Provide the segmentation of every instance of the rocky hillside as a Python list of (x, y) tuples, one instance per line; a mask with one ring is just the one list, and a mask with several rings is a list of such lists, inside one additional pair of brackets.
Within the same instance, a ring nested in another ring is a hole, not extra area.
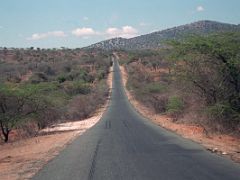
[(123, 49), (129, 49), (129, 40), (131, 39), (120, 38), (122, 37), (119, 37), (115, 38), (108, 40), (103, 41), (92, 45), (88, 47), (85, 48), (103, 49), (106, 50)]
[(151, 49), (158, 48), (164, 46), (163, 42), (167, 40), (178, 39), (182, 38), (187, 35), (191, 34), (195, 34), (204, 35), (211, 33), (223, 32), (234, 31), (240, 31), (240, 25), (238, 25), (223, 23), (212, 21), (200, 21), (180, 26), (160, 31), (154, 32), (150, 34), (143, 35), (136, 37), (128, 39), (120, 38), (116, 38), (100, 42), (92, 45), (86, 48), (98, 48), (106, 50), (121, 49), (125, 49), (129, 50), (134, 49)]

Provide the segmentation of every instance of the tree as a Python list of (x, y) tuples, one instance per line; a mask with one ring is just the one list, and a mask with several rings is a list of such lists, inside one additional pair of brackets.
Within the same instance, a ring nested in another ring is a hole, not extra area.
[(219, 111), (214, 114), (221, 114), (223, 119), (228, 120), (228, 123), (232, 122), (239, 123), (240, 111), (240, 39), (240, 32), (236, 33), (223, 33), (207, 36), (209, 37), (194, 36), (182, 42), (177, 42), (171, 43), (174, 47), (173, 65), (176, 79), (181, 81), (182, 85), (190, 85), (190, 89), (193, 89), (204, 98), (207, 104), (213, 111)]
[(9, 138), (9, 134), (14, 127), (15, 127), (25, 119), (36, 114), (46, 108), (46, 106), (43, 102), (41, 97), (36, 95), (37, 91), (37, 88), (33, 86), (26, 86), (22, 87), (7, 85), (1, 85), (0, 92), (0, 122), (1, 134), (2, 132), (4, 142), (8, 142)]

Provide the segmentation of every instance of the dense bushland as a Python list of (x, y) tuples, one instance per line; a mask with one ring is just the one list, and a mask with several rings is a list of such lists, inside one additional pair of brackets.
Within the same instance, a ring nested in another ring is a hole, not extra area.
[(1, 76), (0, 83), (0, 120), (1, 136), (6, 143), (9, 139), (9, 135), (12, 130), (18, 129), (23, 134), (32, 135), (36, 135), (37, 131), (58, 122), (73, 120), (80, 120), (89, 116), (100, 106), (104, 103), (108, 93), (108, 88), (106, 80), (111, 62), (109, 54), (101, 51), (85, 51), (78, 49), (63, 49), (59, 50), (55, 49), (9, 49), (5, 48), (0, 51), (0, 72)]
[(143, 52), (128, 52), (128, 57), (123, 61), (129, 74), (128, 88), (133, 91), (137, 99), (154, 109), (158, 113), (167, 113), (173, 116), (175, 120), (180, 120), (197, 123), (204, 126), (209, 127), (213, 130), (222, 131), (239, 131), (240, 123), (240, 33), (221, 33), (207, 36), (192, 36), (180, 41), (170, 42), (171, 48), (153, 51)]

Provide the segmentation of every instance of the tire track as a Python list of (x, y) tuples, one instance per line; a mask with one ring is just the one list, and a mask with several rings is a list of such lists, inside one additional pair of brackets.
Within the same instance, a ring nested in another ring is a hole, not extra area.
[(88, 180), (92, 180), (94, 175), (96, 164), (96, 160), (99, 148), (100, 142), (101, 144), (101, 139), (99, 139), (97, 143), (96, 148), (94, 152), (94, 153), (91, 165), (88, 177)]

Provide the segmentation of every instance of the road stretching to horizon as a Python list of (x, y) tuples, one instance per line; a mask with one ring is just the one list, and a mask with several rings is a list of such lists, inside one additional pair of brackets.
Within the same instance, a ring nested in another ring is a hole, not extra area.
[(114, 60), (114, 66), (113, 87), (111, 101), (107, 110), (104, 114), (102, 118), (97, 124), (75, 140), (68, 146), (56, 157), (45, 166), (33, 179), (36, 180), (240, 180), (240, 166), (237, 164), (227, 159), (211, 153), (198, 144), (183, 138), (160, 127), (152, 123), (138, 114), (129, 102), (125, 94), (124, 88), (122, 84), (120, 69), (117, 60)]

